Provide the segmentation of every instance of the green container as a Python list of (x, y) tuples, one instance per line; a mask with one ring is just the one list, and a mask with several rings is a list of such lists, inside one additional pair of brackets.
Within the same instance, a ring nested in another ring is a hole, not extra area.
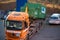
[(29, 17), (36, 19), (36, 18), (40, 18), (44, 19), (46, 16), (46, 7), (41, 4), (37, 3), (26, 3), (22, 8), (21, 6), (21, 11), (24, 12), (26, 8), (26, 5), (28, 7), (28, 11)]

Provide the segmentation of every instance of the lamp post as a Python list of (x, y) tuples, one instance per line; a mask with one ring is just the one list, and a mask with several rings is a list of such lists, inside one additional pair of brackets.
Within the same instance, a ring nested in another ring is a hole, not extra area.
[(16, 0), (16, 11), (20, 11), (20, 8), (25, 5), (26, 2), (27, 4), (27, 0)]

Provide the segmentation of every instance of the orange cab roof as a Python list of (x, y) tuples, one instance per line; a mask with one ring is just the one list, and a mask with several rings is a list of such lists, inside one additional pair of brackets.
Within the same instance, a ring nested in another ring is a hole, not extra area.
[(25, 12), (17, 12), (13, 11), (12, 13), (11, 11), (7, 17), (7, 20), (11, 20), (18, 21), (22, 21), (23, 20), (24, 21), (27, 17), (28, 19), (28, 14)]

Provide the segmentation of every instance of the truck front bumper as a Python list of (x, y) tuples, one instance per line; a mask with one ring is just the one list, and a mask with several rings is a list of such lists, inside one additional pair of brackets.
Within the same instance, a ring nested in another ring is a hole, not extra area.
[(8, 38), (5, 40), (25, 40), (21, 38), (19, 39)]

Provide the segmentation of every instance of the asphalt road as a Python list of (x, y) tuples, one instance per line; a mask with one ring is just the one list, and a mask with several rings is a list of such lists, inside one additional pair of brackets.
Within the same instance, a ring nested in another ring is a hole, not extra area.
[(30, 40), (60, 40), (60, 25), (50, 25), (47, 23), (47, 19), (46, 19), (43, 25), (43, 26), (40, 31), (33, 36)]
[[(31, 39), (29, 40), (60, 40), (60, 25), (49, 25), (47, 24), (47, 20), (46, 20), (43, 25), (41, 29), (40, 31), (39, 29), (39, 32), (33, 35)], [(0, 40), (5, 40), (4, 37), (5, 39), (5, 34), (4, 29), (3, 22), (4, 21), (0, 20)]]
[(4, 25), (2, 20), (0, 20), (0, 40), (5, 40), (5, 34)]

